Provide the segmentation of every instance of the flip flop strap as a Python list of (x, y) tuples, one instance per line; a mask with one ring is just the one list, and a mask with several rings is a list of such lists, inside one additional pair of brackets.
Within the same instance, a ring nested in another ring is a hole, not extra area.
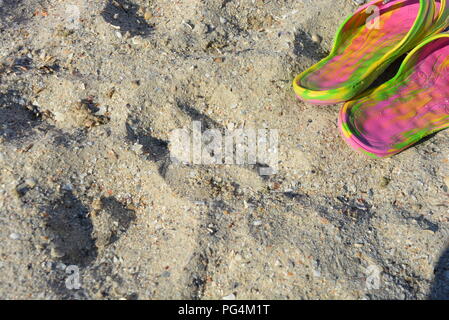
[[(431, 33), (438, 33), (443, 31), (449, 27), (449, 2), (446, 0), (440, 0), (440, 9), (439, 14), (435, 16), (433, 28), (432, 27)], [(432, 1), (436, 2), (436, 0)]]
[[(436, 32), (435, 23), (435, 18), (442, 14), (441, 12), (437, 16), (436, 11), (436, 0), (419, 0), (420, 4), (420, 10), (415, 22), (411, 29), (400, 44), (396, 49), (398, 52), (403, 50), (408, 51), (414, 48), (417, 44), (430, 35)], [(384, 4), (395, 0), (384, 0), (383, 2)], [(444, 0), (444, 5), (446, 4), (446, 0)]]

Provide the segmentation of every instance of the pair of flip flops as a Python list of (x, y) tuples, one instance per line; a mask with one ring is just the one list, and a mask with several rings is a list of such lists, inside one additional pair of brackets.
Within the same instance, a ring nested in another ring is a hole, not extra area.
[[(331, 104), (346, 102), (341, 109), (339, 116), (339, 126), (343, 136), (350, 146), (376, 158), (387, 157), (398, 153), (414, 144), (426, 136), (449, 127), (449, 34), (439, 33), (449, 27), (449, 4), (444, 0), (375, 0), (361, 7), (342, 24), (337, 34), (333, 48), (328, 56), (295, 78), (293, 84), (295, 92), (300, 99), (314, 104)], [(393, 78), (377, 88), (368, 89), (371, 84), (398, 58), (408, 52), (397, 73)]]

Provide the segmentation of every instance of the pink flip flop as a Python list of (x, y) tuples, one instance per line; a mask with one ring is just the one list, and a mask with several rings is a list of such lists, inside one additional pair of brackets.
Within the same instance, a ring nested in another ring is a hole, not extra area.
[(449, 35), (444, 33), (429, 37), (408, 54), (395, 77), (382, 85), (347, 103), (342, 107), (339, 117), (339, 125), (344, 138), (352, 147), (376, 158), (389, 156), (398, 153), (431, 134), (449, 127)]

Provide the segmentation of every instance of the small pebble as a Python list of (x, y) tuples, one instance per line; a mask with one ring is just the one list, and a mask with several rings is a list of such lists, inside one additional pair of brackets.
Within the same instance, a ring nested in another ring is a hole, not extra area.
[(25, 184), (30, 188), (34, 188), (36, 186), (36, 182), (33, 178), (29, 178), (25, 180)]
[(70, 183), (66, 183), (68, 184), (64, 184), (62, 187), (63, 190), (68, 191), (73, 191), (73, 185)]
[(227, 301), (231, 300), (235, 300), (236, 298), (236, 297), (233, 293), (231, 294), (230, 294), (226, 296), (225, 296), (221, 299), (225, 300), (229, 300)]
[(9, 235), (10, 239), (15, 240), (19, 240), (21, 238), (20, 234), (16, 233), (12, 233)]
[(382, 177), (380, 183), (380, 187), (384, 188), (388, 186), (391, 180), (387, 177)]
[(63, 263), (58, 263), (56, 266), (56, 268), (61, 270), (65, 270), (67, 266)]
[(318, 34), (314, 33), (311, 36), (311, 40), (316, 43), (320, 43), (321, 42), (321, 38)]
[(144, 15), (144, 19), (148, 21), (149, 20), (153, 18), (153, 14), (149, 11), (146, 11)]
[(448, 176), (444, 178), (444, 181), (448, 189), (449, 187), (449, 176)]
[(60, 258), (64, 256), (64, 254), (59, 250), (53, 247), (50, 252), (51, 257), (56, 258)]
[(103, 208), (103, 204), (101, 200), (101, 199), (98, 198), (96, 199), (92, 202), (92, 207), (93, 209), (98, 211), (102, 209)]

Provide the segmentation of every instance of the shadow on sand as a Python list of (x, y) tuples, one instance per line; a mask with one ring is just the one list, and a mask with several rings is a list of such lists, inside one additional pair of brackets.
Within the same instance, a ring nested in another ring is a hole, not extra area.
[(429, 299), (434, 300), (449, 300), (449, 246), (443, 253), (440, 258), (438, 263), (435, 268), (434, 272), (435, 276), (429, 295)]

